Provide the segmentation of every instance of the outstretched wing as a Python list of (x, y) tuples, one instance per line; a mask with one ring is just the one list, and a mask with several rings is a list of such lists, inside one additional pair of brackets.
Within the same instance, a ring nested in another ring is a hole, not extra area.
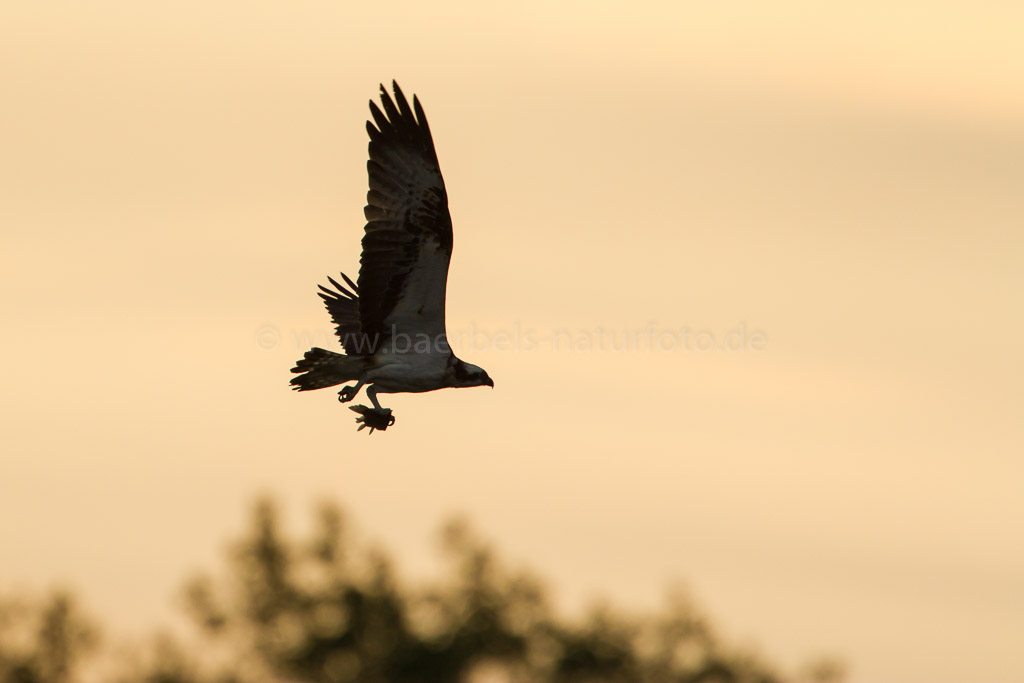
[(369, 188), (365, 210), (366, 223), (358, 284), (359, 316), (362, 335), (375, 343), (375, 348), (388, 343), (396, 335), (406, 335), (405, 345), (426, 338), (445, 341), (445, 297), (447, 276), (452, 247), (452, 227), (445, 188), (427, 121), (418, 99), (414, 96), (412, 109), (397, 84), (393, 82), (394, 102), (381, 85), (382, 111), (373, 101), (369, 103), (374, 122), (366, 121), (370, 139), (368, 168)]
[(348, 287), (342, 285), (332, 278), (328, 277), (335, 290), (320, 285), (318, 294), (324, 301), (327, 309), (335, 325), (335, 330), (348, 356), (364, 355), (372, 352), (372, 341), (362, 336), (359, 315), (359, 301), (357, 285), (342, 272), (341, 275)]

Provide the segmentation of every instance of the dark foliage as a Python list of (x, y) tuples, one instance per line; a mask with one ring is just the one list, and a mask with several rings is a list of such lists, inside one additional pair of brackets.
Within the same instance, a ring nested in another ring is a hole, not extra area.
[[(415, 589), (400, 585), (385, 554), (359, 545), (352, 537), (341, 511), (331, 504), (320, 507), (315, 533), (301, 542), (283, 537), (274, 506), (268, 500), (257, 503), (249, 532), (231, 548), (226, 574), (217, 579), (202, 575), (189, 582), (185, 590), (187, 610), (195, 629), (191, 639), (160, 637), (114, 662), (109, 680), (128, 683), (779, 683), (784, 680), (759, 658), (722, 646), (703, 616), (682, 596), (671, 596), (661, 614), (632, 618), (601, 607), (580, 623), (569, 623), (552, 614), (541, 583), (526, 573), (509, 571), (463, 522), (451, 522), (442, 532), (442, 548), (450, 570), (440, 583)], [(0, 683), (70, 683), (79, 680), (82, 657), (94, 643), (94, 630), (78, 614), (68, 596), (58, 595), (44, 605), (30, 606), (11, 602), (0, 605)], [(841, 681), (841, 668), (825, 661), (808, 670), (810, 680)], [(13, 632), (20, 631), (23, 647), (10, 649), (5, 646)]]

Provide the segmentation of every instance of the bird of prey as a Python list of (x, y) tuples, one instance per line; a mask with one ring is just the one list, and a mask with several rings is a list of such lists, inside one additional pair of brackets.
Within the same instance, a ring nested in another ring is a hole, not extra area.
[(363, 385), (374, 408), (356, 406), (358, 428), (385, 429), (395, 422), (390, 410), (380, 407), (378, 393), (423, 392), (452, 387), (495, 386), (483, 368), (462, 361), (452, 353), (446, 336), (445, 319), (446, 284), (453, 243), (453, 234), (445, 187), (428, 124), (419, 100), (414, 95), (411, 108), (397, 83), (393, 81), (394, 100), (380, 85), (382, 109), (370, 100), (371, 121), (365, 123), (369, 135), (368, 190), (358, 282), (341, 273), (344, 285), (329, 277), (333, 289), (321, 285), (319, 295), (326, 304), (345, 354), (312, 347), (292, 370), (291, 386), (298, 391), (319, 389), (354, 381), (354, 385), (342, 387), (337, 398), (343, 403), (353, 400)]

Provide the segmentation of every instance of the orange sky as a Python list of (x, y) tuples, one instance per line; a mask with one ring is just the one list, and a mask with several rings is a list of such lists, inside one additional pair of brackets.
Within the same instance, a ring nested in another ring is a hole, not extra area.
[[(104, 0), (76, 7), (45, 0), (5, 8), (0, 19), (0, 204), (4, 382), (0, 444), (0, 586), (74, 584), (92, 608), (123, 630), (147, 627), (174, 612), (173, 595), (186, 573), (213, 565), (255, 493), (275, 491), (297, 525), (318, 496), (342, 500), (365, 532), (394, 550), (409, 576), (430, 568), (432, 530), (449, 512), (464, 511), (509, 557), (546, 575), (569, 608), (599, 593), (630, 605), (651, 606), (673, 580), (685, 581), (726, 633), (791, 666), (824, 651), (848, 658), (853, 683), (1019, 681), (1024, 612), (1021, 307), (1024, 284), (1024, 52), (1019, 48), (1020, 6), (964, 7), (957, 3), (729, 3), (663, 3), (627, 10), (619, 3), (448, 4), (236, 1), (164, 5)], [(487, 368), (497, 388), (388, 398), (399, 420), (393, 430), (367, 438), (329, 393), (291, 394), (287, 370), (311, 340), (331, 333), (314, 286), (340, 269), (355, 275), (365, 193), (366, 101), (392, 76), (424, 100), (448, 186), (456, 240), (449, 290), (449, 328), (465, 359)], [(739, 328), (764, 335), (763, 348), (723, 352), (596, 349), (598, 336), (687, 330), (721, 339)], [(499, 348), (482, 340), (518, 330), (538, 340), (583, 339), (588, 348)]]

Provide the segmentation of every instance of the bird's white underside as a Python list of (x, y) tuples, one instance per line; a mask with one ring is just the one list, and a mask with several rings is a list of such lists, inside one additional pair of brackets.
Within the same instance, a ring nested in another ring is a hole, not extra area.
[(384, 321), (385, 333), (393, 335), (387, 347), (375, 353), (374, 367), (363, 375), (365, 382), (374, 384), (381, 393), (429, 391), (444, 387), (445, 375), (451, 354), (447, 344), (445, 325), (445, 294), (450, 254), (444, 250), (432, 235), (426, 235), (417, 260), (407, 275), (404, 288), (394, 308)]

